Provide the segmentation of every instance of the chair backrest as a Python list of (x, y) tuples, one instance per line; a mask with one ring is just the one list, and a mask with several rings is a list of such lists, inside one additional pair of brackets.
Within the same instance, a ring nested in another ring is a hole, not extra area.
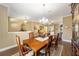
[(52, 35), (50, 35), (48, 40), (48, 44), (47, 47), (49, 48), (51, 45), (52, 39)]
[(21, 44), (20, 41), (20, 37), (16, 35), (16, 42), (18, 46)]
[(19, 49), (19, 54), (22, 55), (23, 55), (23, 50), (22, 46), (20, 42), (20, 37), (16, 35), (16, 42)]
[(56, 35), (52, 35), (52, 41), (56, 39), (57, 36)]
[(62, 32), (60, 32), (59, 35), (60, 38), (62, 38)]
[(47, 33), (47, 36), (51, 35), (50, 34), (50, 33), (51, 32)]
[(57, 35), (52, 35), (52, 42), (56, 41), (57, 39)]
[(56, 44), (58, 44), (59, 37), (59, 33), (58, 32), (56, 39)]
[(54, 41), (56, 45), (58, 42), (59, 37), (59, 33), (56, 35), (51, 36), (53, 37), (52, 40), (53, 43)]
[(34, 38), (34, 34), (35, 33), (31, 32), (29, 34), (29, 39), (33, 39)]
[(57, 41), (59, 38), (59, 32), (57, 35)]

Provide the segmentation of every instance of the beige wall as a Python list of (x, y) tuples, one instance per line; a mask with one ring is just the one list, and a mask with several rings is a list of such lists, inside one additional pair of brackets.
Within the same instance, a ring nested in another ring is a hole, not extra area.
[(7, 13), (8, 9), (8, 8), (1, 5), (0, 6), (0, 49), (10, 46), (14, 44), (15, 44), (15, 39), (12, 38), (14, 37), (9, 34), (8, 33), (8, 11)]
[(72, 38), (72, 17), (71, 16), (67, 16), (63, 18), (63, 40), (71, 40)]
[(54, 25), (54, 30), (55, 34), (59, 33), (60, 31), (60, 25), (63, 25), (63, 16), (59, 17), (53, 20), (55, 24)]
[[(79, 14), (76, 14), (75, 17), (75, 32), (77, 33), (76, 37), (79, 37)], [(76, 26), (77, 24), (77, 28)]]

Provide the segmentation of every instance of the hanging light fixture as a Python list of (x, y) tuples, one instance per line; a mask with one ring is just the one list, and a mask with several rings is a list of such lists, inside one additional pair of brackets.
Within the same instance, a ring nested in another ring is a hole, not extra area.
[(45, 6), (47, 5), (43, 4), (43, 9), (44, 7), (43, 12), (43, 18), (39, 20), (41, 21), (40, 22), (44, 24), (48, 23), (48, 19), (46, 17), (44, 11), (45, 13)]

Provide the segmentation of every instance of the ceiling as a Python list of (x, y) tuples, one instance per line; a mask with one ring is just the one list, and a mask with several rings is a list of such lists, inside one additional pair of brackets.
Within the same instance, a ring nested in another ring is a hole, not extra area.
[(71, 14), (70, 13), (70, 3), (50, 3), (46, 4), (38, 3), (5, 3), (5, 6), (6, 4), (9, 8), (9, 16), (11, 16), (15, 17), (13, 16), (18, 17), (16, 16), (20, 17), (24, 16), (22, 17), (28, 17), (34, 19), (42, 19), (40, 18), (45, 17), (52, 20), (59, 17), (67, 15)]

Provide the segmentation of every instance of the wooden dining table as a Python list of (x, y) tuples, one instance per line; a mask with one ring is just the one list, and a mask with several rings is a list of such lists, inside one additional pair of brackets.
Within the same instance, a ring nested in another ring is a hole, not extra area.
[(33, 39), (27, 39), (23, 40), (23, 44), (26, 45), (27, 45), (34, 51), (35, 55), (36, 56), (37, 56), (39, 51), (48, 44), (48, 40), (42, 41), (42, 42), (38, 40), (37, 41), (34, 37)]

